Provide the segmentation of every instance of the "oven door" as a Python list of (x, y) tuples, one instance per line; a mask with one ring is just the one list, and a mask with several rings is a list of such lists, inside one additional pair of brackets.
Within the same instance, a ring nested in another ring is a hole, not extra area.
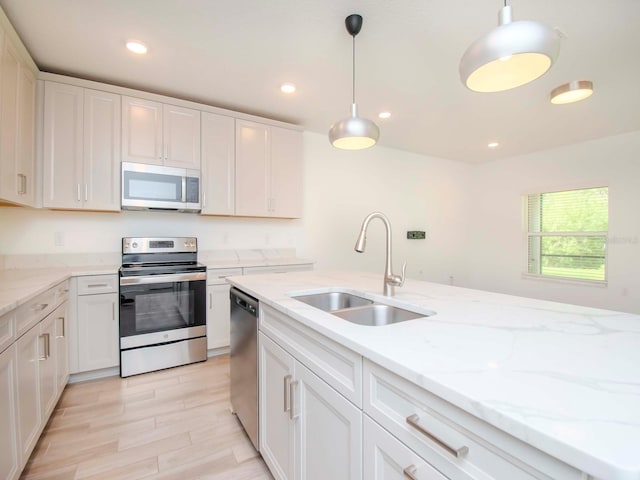
[(122, 349), (132, 348), (206, 336), (206, 272), (193, 272), (176, 274), (120, 277), (120, 341)]

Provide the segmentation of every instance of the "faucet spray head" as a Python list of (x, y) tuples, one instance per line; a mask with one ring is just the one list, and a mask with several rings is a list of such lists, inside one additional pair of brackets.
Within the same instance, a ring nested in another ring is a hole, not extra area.
[(365, 231), (366, 230), (362, 229), (358, 237), (355, 245), (354, 250), (359, 253), (363, 253), (365, 249), (366, 245), (366, 238)]

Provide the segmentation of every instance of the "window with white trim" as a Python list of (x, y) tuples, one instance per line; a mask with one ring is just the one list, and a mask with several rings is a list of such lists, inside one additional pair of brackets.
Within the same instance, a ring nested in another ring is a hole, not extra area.
[(526, 196), (527, 214), (528, 274), (544, 277), (555, 277), (600, 282), (606, 282), (608, 219), (608, 187), (592, 188), (533, 194)]

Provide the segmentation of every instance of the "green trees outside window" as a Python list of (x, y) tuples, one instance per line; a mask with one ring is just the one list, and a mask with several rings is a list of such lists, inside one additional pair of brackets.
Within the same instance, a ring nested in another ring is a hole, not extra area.
[(606, 280), (606, 249), (608, 230), (608, 187), (594, 188), (527, 195), (528, 235), (528, 273), (537, 275), (601, 281)]

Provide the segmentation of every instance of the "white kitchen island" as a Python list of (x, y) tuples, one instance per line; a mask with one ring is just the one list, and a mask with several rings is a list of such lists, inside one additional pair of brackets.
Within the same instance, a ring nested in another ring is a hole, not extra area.
[[(230, 283), (261, 300), (260, 329), (295, 357), (303, 342), (283, 338), (268, 323), (274, 318), (291, 330), (297, 323), (305, 332), (295, 338), (312, 338), (315, 333), (328, 353), (332, 344), (362, 358), (361, 374), (362, 388), (345, 393), (310, 365), (304, 353), (298, 359), (363, 411), (361, 431), (378, 427), (396, 443), (436, 467), (432, 477), (414, 475), (418, 478), (513, 478), (640, 479), (640, 316), (410, 280), (392, 298), (382, 296), (382, 274), (343, 272), (304, 272), (275, 275), (230, 277)], [(326, 292), (343, 291), (412, 310), (437, 312), (434, 316), (385, 326), (359, 326), (293, 299), (292, 295)], [(392, 417), (392, 396), (397, 394), (400, 402), (423, 409), (421, 424), (438, 438), (426, 451), (416, 438), (420, 433), (401, 431), (400, 421), (384, 420), (387, 413)], [(364, 467), (353, 475), (368, 479), (367, 457), (367, 443), (373, 435), (361, 435), (364, 440)], [(441, 439), (451, 447), (469, 447), (468, 452), (456, 457), (436, 442)], [(512, 475), (509, 462), (519, 466)], [(498, 465), (506, 458), (505, 469)], [(282, 384), (277, 387), (282, 397)]]

